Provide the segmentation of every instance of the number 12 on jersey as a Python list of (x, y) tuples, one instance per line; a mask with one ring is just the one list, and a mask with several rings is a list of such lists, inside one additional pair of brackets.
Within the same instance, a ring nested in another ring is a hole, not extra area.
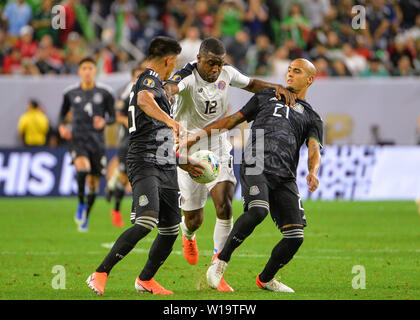
[(205, 114), (211, 114), (216, 113), (217, 101), (205, 101), (206, 105)]

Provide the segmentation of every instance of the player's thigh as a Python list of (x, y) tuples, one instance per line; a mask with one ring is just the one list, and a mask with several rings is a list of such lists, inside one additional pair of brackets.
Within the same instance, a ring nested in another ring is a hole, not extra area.
[(147, 216), (152, 217), (157, 219), (160, 208), (159, 187), (159, 179), (155, 176), (146, 176), (148, 177), (143, 177), (133, 180), (135, 181), (132, 186), (132, 195), (133, 199), (131, 221), (134, 225), (141, 217)]
[(264, 174), (256, 175), (245, 175), (242, 170), (240, 177), (242, 192), (243, 203), (244, 207), (244, 211), (248, 211), (252, 208), (258, 208), (265, 209), (268, 211), (270, 210), (270, 206), (269, 191), (270, 191), (269, 186)]
[(177, 225), (181, 222), (181, 211), (180, 204), (181, 195), (179, 191), (174, 189), (170, 189), (162, 188), (159, 192), (160, 203), (159, 204), (159, 217), (158, 228), (164, 228), (171, 227)]
[(89, 152), (89, 159), (91, 164), (91, 168), (90, 172), (91, 174), (99, 177), (104, 176), (106, 175), (106, 171), (107, 161), (105, 151), (105, 149), (96, 149), (98, 150), (93, 150)]
[(282, 230), (288, 228), (301, 226), (302, 228), (306, 226), (306, 219), (300, 196), (298, 190), (298, 188), (295, 182), (287, 182), (281, 184), (277, 189), (270, 191), (270, 214), (277, 227)]
[(179, 189), (181, 193), (181, 198), (180, 198), (182, 210), (187, 211), (191, 211), (203, 208), (205, 204), (207, 199), (208, 193), (206, 185), (197, 183), (190, 178), (187, 172), (179, 168), (177, 170)]
[(118, 150), (119, 169), (120, 172), (126, 174), (127, 172), (127, 159), (128, 147), (128, 143), (123, 142), (119, 147)]

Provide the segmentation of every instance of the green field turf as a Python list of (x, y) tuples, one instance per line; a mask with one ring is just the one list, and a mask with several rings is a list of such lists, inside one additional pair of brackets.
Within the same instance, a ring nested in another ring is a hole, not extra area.
[[(155, 277), (163, 286), (175, 292), (173, 296), (154, 296), (150, 294), (137, 294), (134, 288), (134, 281), (145, 263), (148, 250), (156, 234), (156, 230), (140, 242), (128, 256), (114, 268), (110, 275), (104, 296), (98, 297), (86, 286), (85, 280), (95, 269), (109, 251), (108, 247), (116, 240), (122, 230), (112, 226), (109, 215), (110, 205), (99, 197), (92, 212), (89, 233), (78, 233), (73, 217), (76, 206), (76, 198), (15, 199), (0, 199), (0, 299), (135, 299), (139, 300), (158, 299), (197, 300), (230, 299), (234, 300), (313, 299), (420, 299), (420, 217), (414, 202), (304, 202), (308, 224), (305, 230), (305, 241), (295, 257), (278, 275), (284, 283), (296, 290), (294, 294), (278, 294), (258, 289), (255, 284), (255, 277), (263, 268), (274, 246), (282, 237), (269, 216), (233, 254), (225, 276), (228, 283), (235, 289), (235, 293), (223, 293), (212, 290), (206, 284), (205, 274), (211, 258), (215, 215), (212, 203), (207, 203), (204, 223), (197, 233), (198, 244), (200, 249), (200, 259), (197, 265), (191, 266), (183, 259), (181, 235), (177, 239), (173, 252)], [(366, 273), (366, 289), (352, 289), (352, 278), (358, 275), (352, 273), (352, 268), (357, 265), (364, 266)], [(57, 275), (51, 272), (55, 265), (65, 266), (66, 281), (64, 290), (52, 289), (52, 280)], [(128, 219), (130, 207), (128, 197), (122, 202), (126, 227), (130, 225)], [(241, 202), (234, 202), (234, 218), (238, 217), (242, 212)]]

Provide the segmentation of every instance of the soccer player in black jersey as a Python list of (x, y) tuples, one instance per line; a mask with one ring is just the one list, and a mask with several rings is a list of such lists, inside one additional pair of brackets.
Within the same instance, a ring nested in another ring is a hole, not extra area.
[[(173, 294), (154, 280), (154, 276), (171, 252), (179, 231), (179, 224), (181, 220), (179, 189), (177, 180), (176, 161), (173, 140), (178, 139), (180, 131), (184, 129), (171, 117), (172, 111), (162, 83), (169, 78), (177, 61), (181, 48), (177, 41), (167, 37), (156, 37), (151, 42), (145, 64), (145, 70), (138, 78), (130, 94), (128, 125), (130, 135), (127, 159), (128, 176), (133, 192), (133, 203), (134, 211), (130, 220), (134, 225), (121, 234), (108, 254), (98, 268), (86, 281), (89, 287), (99, 295), (103, 295), (108, 276), (113, 266), (117, 263), (133, 249), (136, 244), (157, 226), (159, 231), (150, 249), (148, 259), (145, 266), (135, 281), (135, 287), (137, 291), (145, 291), (155, 294)], [(189, 162), (178, 166), (194, 175), (202, 174), (203, 166)]]
[[(230, 129), (244, 121), (253, 122), (249, 139), (244, 152), (244, 161), (241, 165), (240, 175), (245, 212), (237, 219), (224, 247), (207, 271), (207, 281), (212, 288), (217, 288), (233, 252), (253, 231), (256, 226), (263, 221), (269, 212), (276, 226), (284, 236), (272, 251), (271, 256), (264, 269), (257, 277), (256, 283), (259, 288), (277, 292), (295, 292), (291, 289), (278, 281), (274, 277), (278, 270), (291, 260), (303, 241), (303, 228), (307, 225), (296, 181), (296, 173), (301, 145), (306, 143), (308, 147), (308, 163), (309, 173), (307, 177), (310, 192), (316, 191), (319, 183), (317, 177), (321, 159), (320, 150), (323, 137), (323, 123), (320, 117), (305, 99), (307, 89), (315, 80), (316, 70), (312, 63), (304, 58), (291, 61), (286, 78), (287, 88), (296, 93), (297, 97), (295, 106), (291, 108), (277, 98), (273, 90), (265, 89), (256, 93), (240, 111), (205, 127), (202, 131), (183, 139), (180, 144), (180, 148), (189, 147), (202, 137), (206, 137), (215, 129)], [(250, 163), (253, 155), (256, 155), (254, 163)]]
[(129, 139), (128, 122), (130, 99), (130, 95), (132, 88), (138, 77), (145, 69), (143, 61), (139, 65), (132, 70), (132, 79), (124, 88), (121, 92), (120, 97), (116, 105), (117, 112), (116, 113), (116, 122), (120, 124), (121, 126), (119, 134), (118, 151), (118, 166), (112, 174), (110, 179), (107, 183), (106, 192), (106, 198), (109, 202), (113, 195), (115, 199), (115, 205), (111, 212), (111, 217), (113, 224), (117, 227), (123, 227), (124, 225), (122, 216), (120, 210), (120, 205), (125, 193), (126, 186), (128, 183), (126, 158), (127, 158)]
[[(74, 85), (65, 90), (59, 118), (59, 132), (62, 138), (70, 141), (70, 153), (76, 169), (76, 176), (78, 188), (78, 194), (79, 202), (75, 217), (79, 231), (88, 231), (88, 218), (98, 192), (100, 177), (105, 174), (106, 162), (104, 132), (105, 126), (115, 122), (114, 96), (110, 87), (100, 83), (95, 82), (96, 68), (95, 62), (92, 58), (88, 57), (80, 60), (78, 73), (82, 81)], [(72, 116), (71, 130), (68, 129), (65, 123), (66, 116), (70, 111)], [(85, 200), (85, 191), (86, 181), (88, 186), (89, 192)]]

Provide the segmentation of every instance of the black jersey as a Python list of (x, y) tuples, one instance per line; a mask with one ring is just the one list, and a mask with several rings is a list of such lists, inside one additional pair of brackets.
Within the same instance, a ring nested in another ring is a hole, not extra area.
[[(130, 104), (130, 94), (133, 86), (133, 82), (129, 82), (121, 91), (120, 96), (118, 101), (116, 105), (116, 108), (117, 112), (127, 117), (128, 117), (129, 113), (128, 109)], [(119, 140), (119, 144), (128, 144), (129, 134), (128, 128), (124, 125), (120, 125)]]
[[(311, 136), (320, 142), (322, 148), (323, 134), (323, 122), (321, 118), (305, 100), (296, 99), (296, 105), (292, 108), (288, 107), (283, 101), (278, 100), (273, 90), (269, 89), (265, 89), (256, 93), (240, 111), (248, 122), (254, 121), (251, 127), (251, 135), (245, 148), (243, 158), (245, 167), (261, 166), (263, 163), (263, 168), (258, 168), (265, 172), (274, 174), (288, 180), (296, 179), (296, 172), (299, 160), (300, 148)], [(257, 164), (251, 164), (250, 161), (254, 156), (257, 160)]]
[(154, 71), (150, 69), (146, 69), (138, 78), (132, 89), (130, 96), (129, 116), (128, 118), (130, 138), (129, 139), (129, 149), (127, 157), (128, 167), (136, 166), (152, 165), (164, 170), (176, 170), (176, 165), (173, 141), (173, 131), (164, 123), (148, 116), (139, 106), (137, 102), (137, 96), (139, 92), (145, 90), (153, 93), (156, 102), (163, 111), (172, 117), (172, 108), (166, 94), (161, 80), (158, 74)]
[(104, 137), (103, 130), (96, 130), (93, 125), (93, 116), (100, 116), (105, 118), (107, 124), (111, 124), (115, 122), (114, 98), (110, 87), (100, 83), (96, 83), (94, 88), (90, 90), (83, 90), (79, 84), (74, 85), (65, 90), (59, 120), (60, 124), (64, 124), (66, 115), (71, 109), (72, 113), (72, 140), (83, 140), (84, 143), (95, 145), (104, 145)]

